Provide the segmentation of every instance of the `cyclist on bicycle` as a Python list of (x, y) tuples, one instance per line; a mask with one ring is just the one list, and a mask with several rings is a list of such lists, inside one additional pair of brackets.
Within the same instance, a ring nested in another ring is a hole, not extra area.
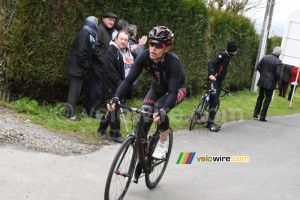
[[(168, 142), (169, 120), (167, 114), (170, 110), (182, 102), (186, 94), (186, 85), (185, 83), (186, 79), (181, 61), (178, 56), (170, 52), (169, 51), (174, 39), (174, 35), (171, 30), (164, 26), (160, 26), (156, 27), (153, 27), (149, 34), (149, 49), (144, 51), (137, 57), (129, 74), (118, 88), (115, 94), (115, 97), (110, 100), (110, 104), (106, 104), (109, 111), (114, 110), (115, 104), (121, 96), (122, 97), (138, 77), (143, 69), (147, 70), (153, 78), (152, 85), (145, 98), (142, 107), (142, 109), (149, 111), (154, 111), (153, 116), (148, 116), (143, 125), (143, 129), (144, 133), (148, 133), (149, 130), (153, 121), (158, 123), (158, 129), (160, 132), (160, 139), (152, 156), (157, 159), (161, 159), (165, 158), (168, 151)], [(109, 107), (111, 103), (113, 107)]]
[(214, 123), (214, 121), (216, 113), (216, 107), (219, 103), (219, 98), (221, 90), (221, 86), (222, 82), (226, 75), (229, 64), (231, 57), (235, 56), (237, 54), (238, 48), (237, 43), (233, 41), (229, 41), (227, 44), (227, 50), (222, 52), (211, 60), (208, 64), (208, 74), (209, 78), (212, 82), (213, 88), (216, 90), (211, 94), (210, 101), (209, 114), (209, 118), (206, 126), (210, 131), (217, 132), (221, 129), (221, 126)]

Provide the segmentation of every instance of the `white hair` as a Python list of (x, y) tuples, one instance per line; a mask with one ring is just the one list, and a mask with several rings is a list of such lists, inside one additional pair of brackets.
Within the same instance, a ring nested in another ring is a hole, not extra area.
[(274, 54), (278, 56), (280, 56), (282, 52), (282, 48), (278, 46), (276, 46), (275, 48), (274, 46), (273, 53)]

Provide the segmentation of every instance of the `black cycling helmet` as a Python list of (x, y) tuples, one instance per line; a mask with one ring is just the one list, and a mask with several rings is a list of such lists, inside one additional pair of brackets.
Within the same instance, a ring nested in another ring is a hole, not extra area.
[(164, 43), (168, 46), (169, 46), (173, 43), (174, 37), (174, 35), (171, 30), (164, 26), (159, 26), (157, 27), (153, 27), (151, 31), (149, 33), (149, 41), (152, 42), (156, 40)]

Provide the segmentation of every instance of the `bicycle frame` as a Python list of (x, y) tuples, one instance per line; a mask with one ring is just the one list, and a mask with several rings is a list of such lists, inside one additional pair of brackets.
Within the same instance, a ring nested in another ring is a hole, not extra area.
[[(157, 138), (158, 136), (159, 138), (159, 133), (157, 129), (155, 129), (155, 133), (154, 134), (149, 136), (149, 140), (150, 142), (148, 145), (147, 134), (149, 133), (144, 133), (142, 125), (143, 125), (144, 119), (144, 115), (154, 114), (149, 112), (131, 107), (123, 105), (118, 103), (118, 105), (120, 109), (124, 108), (132, 112), (134, 112), (140, 114), (138, 118), (138, 120), (134, 130), (130, 136), (135, 138), (135, 147), (137, 150), (137, 162), (135, 168), (139, 162), (139, 164), (142, 170), (142, 173), (146, 173), (150, 174), (152, 170), (151, 165), (152, 161), (152, 157), (147, 155), (152, 155), (154, 149), (156, 144)], [(126, 123), (125, 117), (122, 109), (121, 111), (122, 115), (126, 128), (128, 134), (129, 132)], [(153, 168), (158, 165), (164, 162), (166, 160), (164, 159), (156, 163), (156, 165), (152, 166)]]
[[(207, 120), (202, 120), (205, 118), (203, 117), (208, 115), (203, 113), (206, 111), (208, 111), (208, 106), (210, 105), (210, 101), (211, 95), (212, 93), (216, 92), (216, 90), (213, 85), (213, 82), (209, 79), (207, 84), (205, 85), (206, 91), (202, 96), (194, 110), (193, 113), (190, 124), (190, 126), (189, 130), (192, 130), (197, 122), (199, 124), (203, 124), (207, 123)], [(221, 97), (222, 97), (229, 94), (229, 90), (227, 90), (223, 88), (220, 89), (225, 92), (225, 94), (220, 96)], [(220, 104), (219, 105), (219, 102), (216, 108), (216, 113)]]

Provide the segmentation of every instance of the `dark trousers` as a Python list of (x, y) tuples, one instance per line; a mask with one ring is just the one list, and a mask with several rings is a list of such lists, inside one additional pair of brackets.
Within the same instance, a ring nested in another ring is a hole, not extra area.
[(286, 92), (288, 88), (289, 82), (286, 82), (282, 81), (281, 86), (279, 90), (279, 96), (281, 96), (285, 98)]
[(119, 132), (120, 132), (120, 116), (119, 118), (120, 113), (120, 109), (117, 105), (116, 108), (113, 112), (109, 112), (109, 115), (106, 119), (104, 114), (100, 122), (100, 125), (98, 129), (98, 132), (107, 130), (109, 124), (110, 126), (110, 135), (114, 135), (114, 133)]
[(66, 110), (65, 112), (65, 116), (71, 118), (69, 117), (74, 117), (75, 113), (75, 106), (76, 106), (79, 99), (80, 94), (83, 81), (83, 79), (79, 77), (71, 76), (70, 75), (68, 76), (69, 82), (69, 90), (68, 94)]
[[(143, 103), (142, 108), (144, 110), (145, 110), (149, 112), (156, 112), (164, 106), (166, 101), (169, 97), (169, 93), (161, 94), (156, 91), (151, 87), (146, 96)], [(173, 108), (180, 104), (184, 99), (187, 93), (185, 86), (178, 90), (177, 96), (176, 100), (173, 105), (169, 105), (169, 110), (165, 110), (165, 112), (168, 112)], [(144, 120), (143, 129), (144, 134), (147, 134), (151, 127), (153, 120), (153, 115), (149, 115), (151, 116), (144, 116)], [(169, 129), (169, 120), (167, 115), (166, 114), (165, 118), (161, 118), (161, 122), (157, 127), (160, 132), (162, 132), (168, 129)]]
[(209, 125), (214, 124), (215, 117), (216, 113), (216, 108), (217, 106), (220, 102), (219, 98), (221, 90), (221, 82), (214, 81), (213, 83), (212, 81), (213, 87), (215, 90), (215, 92), (212, 92), (210, 96), (210, 102), (209, 111), (208, 126), (211, 126)]
[(297, 85), (291, 85), (291, 89), (289, 93), (288, 100), (290, 101), (291, 100), (294, 87), (296, 86), (295, 91), (296, 92)]
[(86, 111), (89, 116), (94, 115), (96, 114), (96, 110), (98, 105), (100, 104), (102, 91), (102, 79), (103, 73), (97, 70), (93, 69), (89, 69), (89, 88), (87, 94), (84, 99), (83, 102), (83, 106), (86, 110)]
[[(259, 96), (258, 96), (254, 112), (255, 115), (259, 115), (260, 113), (260, 118), (264, 120), (267, 114), (267, 111), (270, 104), (272, 98), (273, 90), (260, 87), (259, 90)], [(263, 108), (261, 111), (262, 104), (263, 103)], [(263, 99), (264, 100), (264, 104), (263, 101)]]

